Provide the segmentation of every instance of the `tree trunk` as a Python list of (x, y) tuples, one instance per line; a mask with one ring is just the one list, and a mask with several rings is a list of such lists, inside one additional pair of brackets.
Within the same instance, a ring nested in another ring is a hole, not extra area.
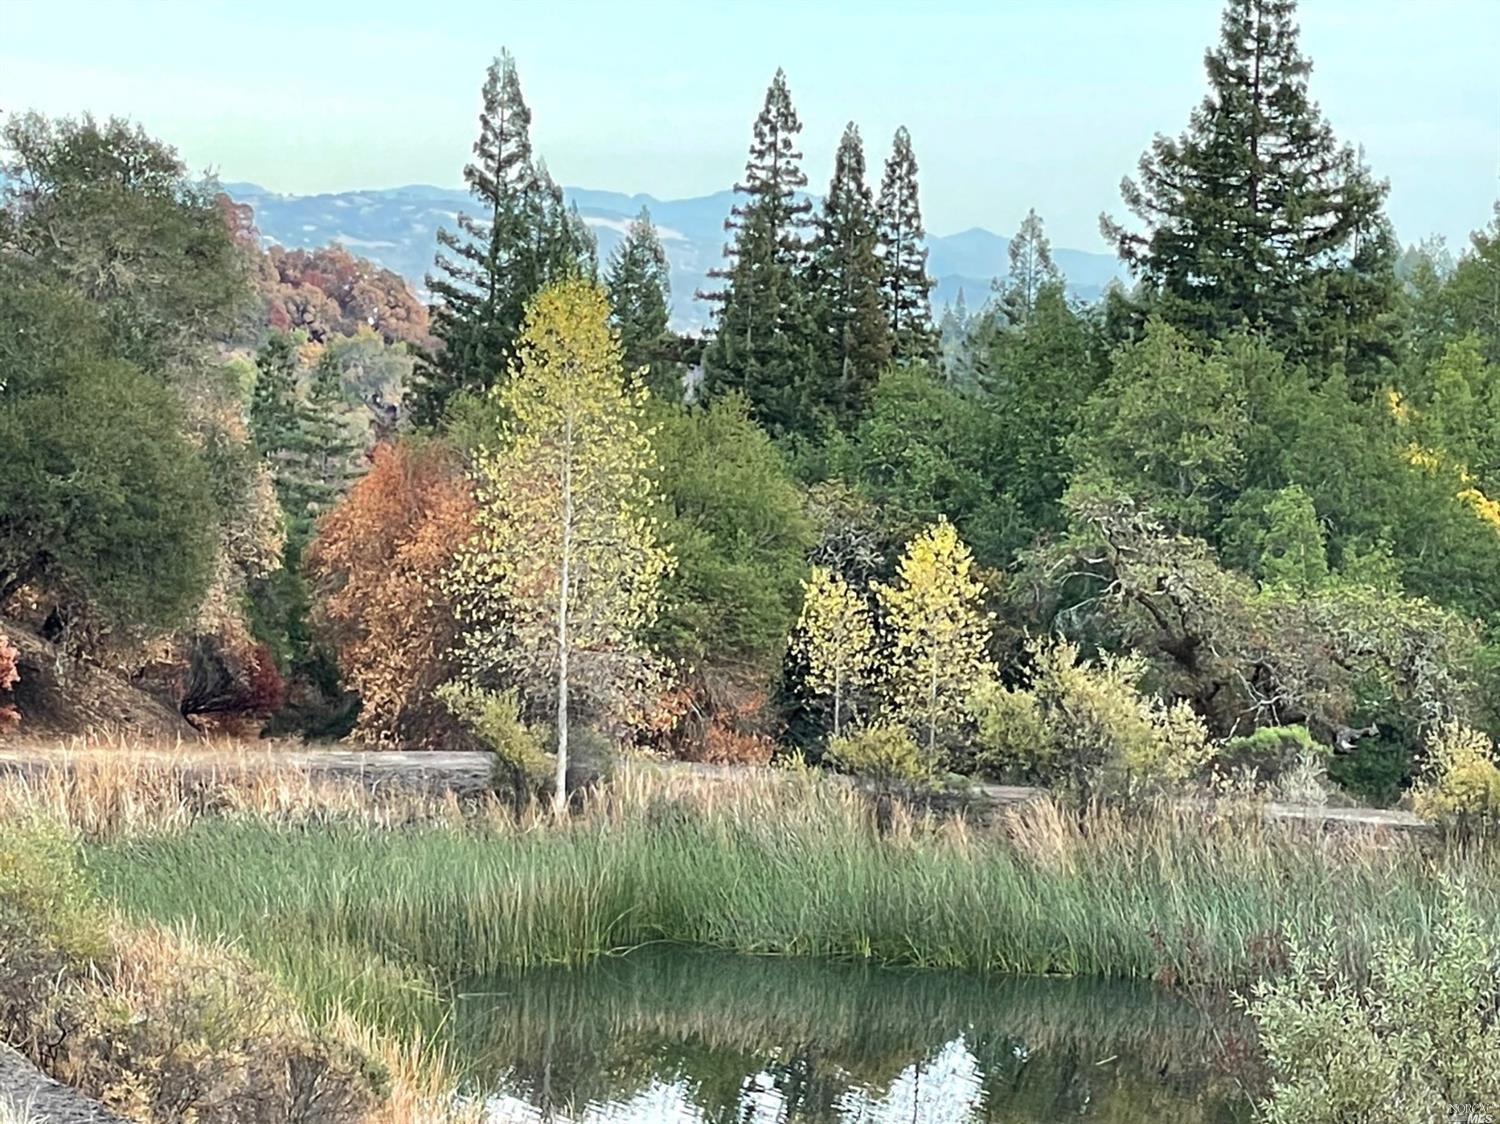
[(569, 644), (568, 625), (573, 505), (571, 490), (572, 418), (568, 418), (566, 429), (563, 465), (563, 517), (558, 616), (558, 678), (556, 771), (553, 804), (555, 814), (560, 817), (567, 811), (568, 723), (569, 697)]

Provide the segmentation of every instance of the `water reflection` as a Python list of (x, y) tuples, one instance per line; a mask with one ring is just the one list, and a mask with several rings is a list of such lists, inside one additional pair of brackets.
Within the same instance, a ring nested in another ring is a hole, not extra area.
[(665, 950), (644, 950), (581, 970), (543, 970), (471, 984), (457, 1004), (452, 1028), (474, 1066), (476, 1087), (484, 1090), (492, 1124), (542, 1121), (626, 1124), (897, 1124), (1038, 1124), (1077, 1119), (1124, 1124), (1227, 1124), (1250, 1119), (1245, 1092), (1251, 1051), (1246, 1027), (1228, 1011), (1210, 1017), (1153, 987), (1043, 980), (984, 980), (958, 974), (898, 971)]

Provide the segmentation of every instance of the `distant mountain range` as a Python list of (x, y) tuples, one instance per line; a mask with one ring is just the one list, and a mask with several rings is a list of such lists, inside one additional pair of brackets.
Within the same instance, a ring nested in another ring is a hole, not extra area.
[[(404, 276), (420, 292), (433, 261), (438, 226), (453, 227), (457, 212), (473, 209), (473, 201), (464, 191), (424, 185), (304, 196), (275, 194), (249, 182), (223, 185), (233, 199), (254, 207), (256, 223), (264, 239), (291, 248), (312, 248), (334, 242)], [(707, 271), (722, 261), (725, 220), (735, 197), (731, 191), (677, 201), (582, 188), (565, 188), (565, 193), (597, 236), (601, 265), (623, 237), (627, 226), (643, 206), (648, 207), (670, 261), (673, 326), (682, 332), (702, 329), (708, 322), (708, 307), (693, 294), (707, 285)], [(938, 310), (955, 300), (962, 291), (971, 312), (988, 300), (992, 279), (1008, 271), (1008, 239), (979, 227), (949, 236), (929, 236), (929, 272), (937, 281), (933, 303)], [(1083, 300), (1097, 299), (1112, 280), (1122, 275), (1115, 257), (1059, 247), (1053, 254), (1073, 296)]]

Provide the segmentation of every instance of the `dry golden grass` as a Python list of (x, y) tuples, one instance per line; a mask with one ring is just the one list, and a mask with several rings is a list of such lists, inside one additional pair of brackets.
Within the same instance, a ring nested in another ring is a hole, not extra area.
[(456, 1095), (459, 1081), (455, 1064), (444, 1048), (420, 1036), (403, 1039), (376, 1031), (345, 1012), (340, 1012), (329, 1021), (327, 1031), (341, 1041), (348, 1042), (383, 1066), (390, 1084), (383, 1102), (365, 1118), (364, 1124), (483, 1124), (484, 1110), (482, 1102)]
[(8, 767), (0, 779), (0, 816), (43, 815), (93, 840), (184, 828), (207, 816), (244, 816), (282, 823), (353, 821), (380, 829), (416, 822), (457, 824), (476, 815), (499, 814), (496, 802), (473, 802), (465, 809), (451, 792), (426, 792), (402, 786), (387, 786), (375, 792), (357, 778), (330, 776), (278, 754), (240, 742), (225, 741), (206, 748), (198, 743), (166, 744), (80, 739), (39, 746), (11, 741), (0, 753), (0, 764)]

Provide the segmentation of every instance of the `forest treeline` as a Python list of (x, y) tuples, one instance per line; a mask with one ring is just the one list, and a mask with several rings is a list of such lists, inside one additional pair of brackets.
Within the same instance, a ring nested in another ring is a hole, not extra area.
[(1500, 809), (1500, 777), (1490, 760), (1500, 598), (1500, 213), (1455, 257), (1436, 241), (1402, 249), (1383, 210), (1387, 187), (1330, 128), (1312, 99), (1290, 0), (1231, 0), (1206, 62), (1208, 92), (1180, 134), (1155, 138), (1102, 226), (1134, 280), (1091, 306), (1068, 299), (1036, 203), (1011, 241), (1009, 270), (980, 309), (931, 310), (914, 138), (897, 129), (877, 184), (856, 124), (845, 128), (825, 192), (813, 202), (788, 78), (778, 70), (755, 122), (705, 341), (669, 331), (666, 255), (645, 211), (607, 262), (535, 151), (515, 60), (503, 53), (485, 75), (479, 135), (464, 174), (473, 205), (441, 239), (425, 309), (396, 277), (342, 250), (262, 251), (251, 214), (187, 171), (170, 148), (123, 122), (9, 117), (0, 216), (0, 603), (8, 617), (170, 699), (185, 715), (411, 747), (488, 743), (528, 786), (558, 766), (563, 738), (587, 755), (621, 739), (696, 760), (763, 762), (786, 747), (893, 779), (953, 770), (1080, 786), (1187, 780), (1232, 767), (1279, 774), (1311, 759), (1360, 796), (1389, 801), (1437, 764), (1475, 778), (1476, 807)]

